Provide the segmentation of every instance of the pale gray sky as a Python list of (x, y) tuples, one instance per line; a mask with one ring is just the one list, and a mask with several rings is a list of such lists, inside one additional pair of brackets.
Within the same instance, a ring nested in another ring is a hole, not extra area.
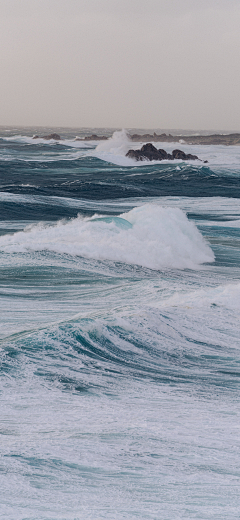
[(240, 0), (0, 0), (0, 56), (1, 70), (0, 93), (0, 125), (97, 126), (159, 128), (211, 129), (240, 130)]

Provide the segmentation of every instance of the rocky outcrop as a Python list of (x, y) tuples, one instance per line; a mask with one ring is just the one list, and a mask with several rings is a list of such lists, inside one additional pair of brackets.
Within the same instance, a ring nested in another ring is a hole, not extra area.
[(83, 138), (76, 137), (75, 141), (90, 141), (94, 140), (92, 141), (106, 140), (109, 138), (105, 136), (99, 136), (95, 134), (93, 134), (89, 136), (86, 136)]
[(233, 145), (240, 145), (240, 133), (226, 134), (197, 135), (174, 135), (164, 133), (160, 134), (152, 133), (154, 134), (134, 134), (130, 136), (131, 140), (135, 142), (142, 142), (146, 141), (159, 142), (168, 142), (175, 143), (177, 142), (182, 143), (184, 140), (184, 143), (195, 145), (224, 145), (228, 146)]
[[(145, 142), (149, 141), (154, 142), (164, 142), (186, 144), (197, 145), (224, 145), (228, 146), (233, 145), (240, 145), (240, 133), (228, 134), (197, 135), (173, 135), (164, 133), (160, 134), (156, 134), (155, 132), (152, 134), (136, 134), (130, 135), (129, 133), (129, 138), (134, 142)], [(110, 137), (104, 136), (99, 136), (95, 134), (81, 138), (76, 138), (76, 140), (85, 141), (89, 141), (93, 140), (97, 141), (102, 140), (106, 140)]]
[[(128, 157), (140, 161), (148, 160), (151, 161), (172, 160), (176, 159), (187, 160), (200, 160), (196, 155), (188, 154), (178, 149), (173, 150), (172, 154), (167, 153), (164, 149), (157, 149), (152, 143), (148, 143), (143, 145), (140, 150), (129, 150), (126, 155)], [(208, 161), (203, 161), (206, 162)]]
[(46, 136), (41, 136), (35, 135), (34, 134), (33, 139), (39, 139), (39, 138), (47, 140), (52, 140), (50, 139), (57, 140), (61, 140), (61, 139), (60, 135), (56, 133), (51, 133), (53, 134), (50, 134)]
[(126, 155), (127, 157), (132, 158), (138, 161), (148, 160), (151, 161), (155, 160), (157, 161), (167, 159), (172, 159), (172, 156), (162, 149), (159, 149), (159, 150), (150, 143), (146, 143), (148, 144), (143, 145), (140, 150), (129, 150)]
[(166, 133), (159, 134), (159, 135), (154, 132), (153, 134), (141, 134), (143, 135), (137, 134), (129, 135), (132, 141), (163, 141), (174, 140), (173, 136), (171, 134), (167, 135)]
[(186, 153), (178, 149), (174, 149), (172, 153), (172, 157), (173, 159), (190, 160), (198, 160), (198, 157), (196, 155), (188, 154), (184, 154)]

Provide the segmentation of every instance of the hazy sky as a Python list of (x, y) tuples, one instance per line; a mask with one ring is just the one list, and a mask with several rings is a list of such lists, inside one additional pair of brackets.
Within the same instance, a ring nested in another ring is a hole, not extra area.
[(0, 0), (0, 50), (1, 70), (0, 93), (0, 125), (97, 126), (126, 127), (240, 130), (240, 0)]

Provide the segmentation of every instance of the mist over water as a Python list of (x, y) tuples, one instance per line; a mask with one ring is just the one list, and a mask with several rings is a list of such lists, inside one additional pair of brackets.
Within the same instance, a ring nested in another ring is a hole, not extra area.
[[(158, 144), (168, 151), (178, 147), (210, 162), (190, 161), (135, 162), (124, 156), (130, 147), (139, 148), (139, 143), (130, 143), (126, 132), (118, 131), (106, 142), (75, 142), (75, 129), (67, 129), (59, 142), (31, 138), (39, 129), (18, 129), (1, 131), (0, 146), (0, 267), (1, 287), (0, 310), (0, 352), (1, 444), (0, 481), (2, 493), (0, 519), (29, 520), (164, 519), (236, 520), (239, 516), (239, 376), (240, 242), (240, 149), (236, 147)], [(79, 137), (100, 132), (96, 129), (77, 131)], [(101, 131), (111, 136), (112, 128)]]

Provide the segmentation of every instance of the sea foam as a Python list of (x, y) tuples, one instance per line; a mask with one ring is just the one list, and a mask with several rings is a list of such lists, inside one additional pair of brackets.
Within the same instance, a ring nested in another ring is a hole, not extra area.
[[(139, 167), (149, 165), (149, 160), (147, 159), (138, 162), (132, 158), (126, 157), (127, 152), (131, 149), (138, 149), (142, 147), (142, 142), (135, 142), (130, 139), (129, 135), (125, 129), (120, 130), (122, 131), (115, 131), (112, 136), (107, 140), (98, 144), (94, 152), (90, 152), (90, 154), (95, 156), (102, 160), (118, 165), (123, 166), (132, 166), (134, 165)], [(154, 146), (158, 148), (166, 148), (167, 152), (171, 152), (174, 147), (173, 143), (159, 143), (153, 142)], [(157, 164), (164, 163), (169, 163), (169, 159), (160, 160), (150, 162), (151, 165)], [(176, 159), (175, 160), (171, 160), (171, 164), (175, 165), (184, 161)]]
[(95, 152), (90, 152), (90, 154), (100, 159), (117, 165), (124, 166), (131, 166), (136, 163), (136, 161), (127, 157), (126, 158), (126, 153), (132, 148), (137, 148), (140, 143), (133, 143), (130, 139), (126, 130), (124, 129), (119, 131), (115, 131), (111, 137), (105, 141), (99, 143), (94, 151)]
[(86, 142), (82, 140), (77, 138), (73, 139), (62, 139), (58, 140), (52, 139), (45, 139), (42, 137), (29, 136), (21, 135), (16, 135), (8, 137), (0, 137), (5, 141), (11, 142), (15, 143), (15, 142), (23, 144), (44, 145), (49, 145), (51, 146), (60, 145), (72, 148), (76, 148), (85, 149), (94, 148), (99, 141), (86, 141)]
[(59, 221), (57, 225), (49, 226), (42, 224), (26, 228), (24, 232), (18, 232), (11, 236), (4, 236), (0, 238), (0, 249), (6, 252), (42, 251), (46, 250), (100, 260), (109, 260), (138, 265), (152, 269), (173, 268), (198, 268), (202, 263), (214, 261), (214, 254), (195, 225), (189, 221), (185, 213), (177, 208), (162, 207), (154, 204), (147, 204), (115, 217), (107, 217), (77, 218), (67, 222)]
[[(214, 169), (219, 173), (220, 171), (226, 175), (226, 167), (231, 169), (231, 175), (235, 169), (238, 177), (239, 174), (240, 146), (210, 145), (192, 145), (184, 142), (184, 138), (179, 141), (173, 142), (151, 142), (157, 149), (164, 148), (168, 153), (172, 153), (174, 148), (181, 148), (186, 154), (190, 153), (198, 156), (201, 161), (207, 160), (210, 167)], [(127, 131), (123, 129), (120, 131), (115, 131), (111, 137), (105, 141), (98, 144), (94, 150), (88, 153), (97, 157), (102, 160), (121, 166), (135, 166), (140, 167), (158, 164), (169, 164), (176, 166), (186, 162), (192, 164), (192, 161), (183, 161), (179, 159), (158, 161), (137, 161), (126, 157), (126, 153), (131, 149), (139, 149), (147, 141), (139, 142), (135, 142), (130, 139)], [(195, 167), (200, 168), (204, 165), (198, 161), (194, 161)]]

